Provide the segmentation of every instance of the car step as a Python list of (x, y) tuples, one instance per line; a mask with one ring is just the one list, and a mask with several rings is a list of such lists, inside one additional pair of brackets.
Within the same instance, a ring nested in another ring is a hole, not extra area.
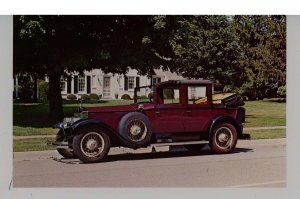
[(160, 144), (160, 142), (152, 144), (150, 145), (155, 147), (166, 146), (171, 146), (182, 145), (186, 145), (201, 144), (206, 144), (209, 142), (207, 141), (188, 141), (184, 142), (161, 142)]

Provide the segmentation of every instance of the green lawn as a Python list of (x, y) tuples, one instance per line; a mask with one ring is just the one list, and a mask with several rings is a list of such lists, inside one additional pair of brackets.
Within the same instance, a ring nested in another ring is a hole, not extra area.
[[(38, 103), (14, 103), (13, 108), (13, 135), (16, 136), (41, 135), (52, 135), (56, 134), (57, 130), (51, 128), (53, 124), (48, 117), (48, 111), (49, 107), (48, 104)], [(286, 125), (286, 103), (281, 103), (274, 100), (252, 101), (247, 101), (244, 107), (246, 108), (246, 127), (276, 126), (282, 126)], [(108, 101), (99, 101), (98, 103), (82, 104), (86, 107), (97, 106), (124, 105), (129, 104), (133, 102), (132, 100), (110, 100)], [(64, 112), (66, 116), (71, 116), (77, 111), (79, 107), (79, 103), (68, 103), (64, 105)]]
[(251, 135), (251, 139), (253, 140), (258, 139), (270, 139), (281, 138), (285, 138), (286, 136), (286, 130), (284, 129), (268, 129), (270, 130), (265, 130), (247, 131), (244, 133), (249, 133)]
[(256, 127), (275, 126), (285, 126), (286, 124), (286, 103), (282, 102), (276, 100), (278, 99), (269, 99), (271, 100), (253, 101), (247, 101), (244, 106), (246, 110), (246, 126), (244, 127)]
[(29, 151), (37, 151), (50, 150), (54, 150), (56, 147), (52, 145), (52, 143), (54, 140), (54, 138), (33, 138), (35, 139), (30, 139), (14, 140), (13, 146), (13, 150), (14, 152)]

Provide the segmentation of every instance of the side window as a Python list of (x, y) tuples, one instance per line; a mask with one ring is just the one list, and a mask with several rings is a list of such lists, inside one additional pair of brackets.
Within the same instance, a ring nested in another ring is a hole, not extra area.
[(164, 88), (163, 91), (164, 104), (178, 104), (180, 103), (179, 88)]
[(188, 86), (188, 104), (207, 104), (207, 97), (206, 86)]

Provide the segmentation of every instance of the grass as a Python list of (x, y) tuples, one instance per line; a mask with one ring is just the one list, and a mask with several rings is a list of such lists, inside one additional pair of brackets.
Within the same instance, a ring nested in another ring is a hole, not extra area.
[(252, 101), (247, 101), (244, 106), (246, 110), (246, 126), (244, 127), (255, 127), (276, 126), (285, 126), (286, 124), (286, 103), (279, 101), (279, 103), (277, 99), (268, 99), (270, 100)]
[(13, 126), (13, 135), (16, 136), (24, 136), (41, 135), (56, 135), (57, 131), (57, 129), (47, 128), (39, 128), (27, 127)]
[(29, 151), (37, 151), (50, 150), (54, 150), (56, 147), (52, 145), (52, 143), (54, 140), (54, 138), (33, 138), (35, 139), (30, 139), (14, 140), (13, 149), (14, 152)]
[(258, 139), (271, 139), (282, 138), (286, 138), (286, 130), (284, 129), (275, 129), (271, 130), (270, 129), (266, 130), (260, 130), (245, 132), (248, 133), (251, 135), (251, 139), (253, 140)]
[[(42, 135), (51, 135), (57, 133), (57, 129), (52, 129), (53, 124), (48, 115), (49, 108), (48, 104), (40, 103), (14, 103), (13, 108), (13, 135), (16, 136)], [(99, 101), (98, 103), (88, 104), (82, 104), (86, 107), (96, 106), (125, 105), (134, 102), (131, 100), (110, 100), (108, 101)], [(79, 108), (79, 103), (67, 103), (63, 105), (64, 112), (66, 116), (73, 116), (74, 112), (77, 112)]]

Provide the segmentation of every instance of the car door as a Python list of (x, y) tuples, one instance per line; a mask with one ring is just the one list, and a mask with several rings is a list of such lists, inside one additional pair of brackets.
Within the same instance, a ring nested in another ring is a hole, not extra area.
[(163, 103), (159, 104), (156, 104), (154, 110), (154, 116), (152, 122), (152, 129), (154, 133), (168, 133), (183, 132), (185, 131), (183, 122), (185, 110), (185, 106), (184, 105), (180, 100), (179, 88), (170, 88), (173, 90), (171, 95), (169, 97), (167, 92), (166, 91), (167, 87), (164, 91), (164, 98)]
[(185, 115), (184, 121), (185, 131), (188, 132), (202, 132), (206, 131), (209, 123), (211, 119), (211, 106), (207, 99), (207, 93), (208, 95), (207, 87), (205, 86), (188, 86), (187, 89), (188, 98), (188, 102), (186, 106), (184, 115)]

